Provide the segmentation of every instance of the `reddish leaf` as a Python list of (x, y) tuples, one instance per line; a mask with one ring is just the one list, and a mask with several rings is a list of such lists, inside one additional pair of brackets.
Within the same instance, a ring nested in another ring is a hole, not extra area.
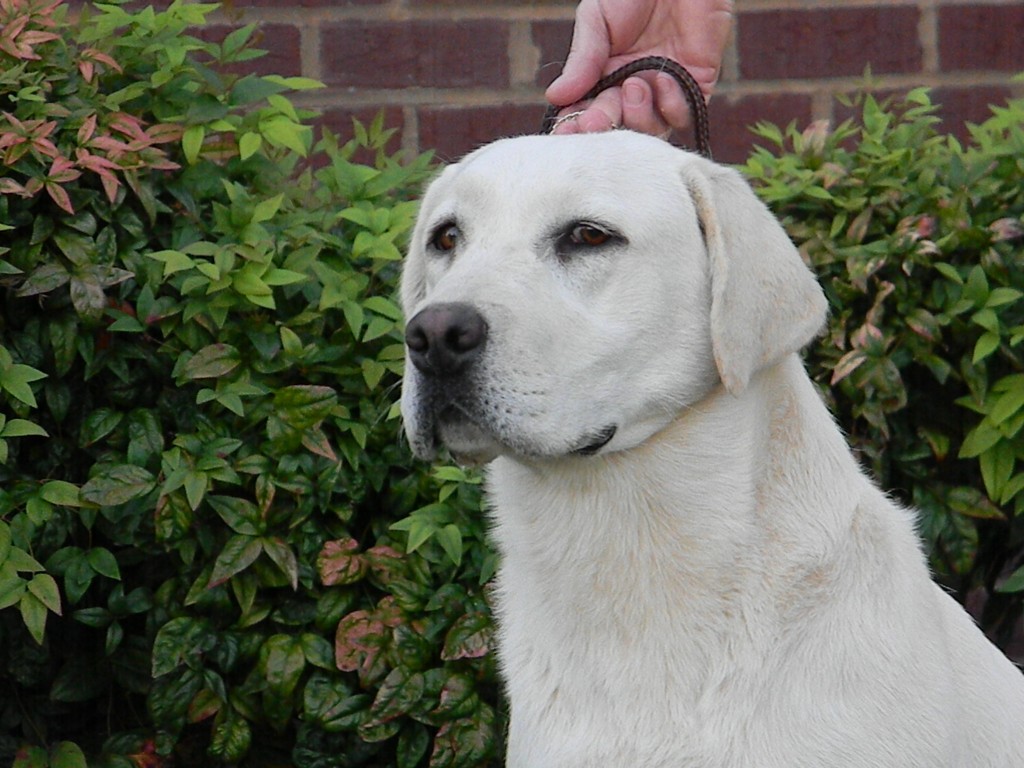
[(441, 656), (445, 660), (449, 661), (459, 659), (484, 657), (491, 649), (493, 633), (493, 626), (490, 616), (483, 612), (472, 612), (460, 617), (451, 627), (446, 636)]
[(359, 546), (357, 541), (352, 538), (326, 542), (317, 559), (317, 567), (322, 583), (326, 586), (342, 585), (354, 583), (360, 580), (365, 576), (368, 566), (367, 559), (357, 552)]
[(387, 644), (386, 630), (383, 622), (366, 610), (353, 612), (342, 618), (337, 628), (335, 646), (335, 663), (339, 670), (348, 672), (370, 670), (377, 666), (380, 657)]

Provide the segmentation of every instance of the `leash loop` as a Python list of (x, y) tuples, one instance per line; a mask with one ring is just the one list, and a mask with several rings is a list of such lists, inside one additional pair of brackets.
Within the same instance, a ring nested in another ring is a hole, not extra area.
[[(682, 89), (690, 107), (694, 125), (694, 134), (697, 152), (711, 160), (710, 133), (707, 105), (699, 85), (687, 69), (671, 59), (659, 56), (649, 56), (632, 61), (604, 77), (582, 97), (581, 101), (591, 100), (608, 88), (619, 85), (626, 79), (641, 71), (651, 70), (665, 72), (673, 77)], [(556, 124), (558, 112), (563, 108), (551, 104), (545, 111), (540, 134), (550, 134)]]

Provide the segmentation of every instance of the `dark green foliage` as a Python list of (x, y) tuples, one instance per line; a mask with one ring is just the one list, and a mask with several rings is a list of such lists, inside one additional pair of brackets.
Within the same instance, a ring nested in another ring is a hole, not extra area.
[[(341, 147), (329, 133), (320, 142), (284, 93), (318, 86), (307, 79), (220, 75), (218, 65), (250, 58), (247, 27), (217, 46), (188, 35), (215, 6), (175, 3), (163, 12), (97, 5), (72, 24), (59, 2), (0, 2), (0, 286), (0, 764), (44, 766), (101, 765), (477, 766), (500, 751), (490, 620), (482, 587), (495, 566), (482, 534), (477, 479), (413, 463), (402, 443), (394, 399), (403, 353), (399, 311), (393, 301), (400, 251), (415, 210), (408, 197), (430, 170), (427, 156), (402, 165), (382, 151), (390, 134), (377, 125), (357, 129), (357, 140)], [(375, 162), (354, 162), (358, 150)]]
[(809, 366), (865, 464), (895, 496), (921, 510), (921, 528), (937, 576), (963, 598), (981, 587), (989, 597), (982, 624), (1004, 642), (1020, 612), (1024, 571), (1015, 572), (1024, 555), (1024, 362), (1024, 118), (1024, 101), (1012, 101), (973, 131), (968, 147), (935, 131), (936, 118), (926, 90), (917, 90), (885, 107), (869, 96), (860, 98), (861, 121), (844, 123), (831, 131), (818, 123), (801, 132), (762, 124), (757, 131), (774, 149), (757, 149), (744, 167), (762, 197), (779, 215), (824, 286), (832, 308), (826, 335), (809, 352)]

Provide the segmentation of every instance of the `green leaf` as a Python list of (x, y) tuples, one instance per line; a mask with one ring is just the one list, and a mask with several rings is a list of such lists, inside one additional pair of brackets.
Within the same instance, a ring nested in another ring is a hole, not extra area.
[(94, 444), (111, 433), (117, 428), (124, 417), (124, 413), (108, 408), (98, 408), (85, 416), (79, 435), (79, 439), (81, 447), (87, 447)]
[(61, 741), (54, 748), (51, 755), (50, 764), (51, 768), (87, 768), (87, 764), (85, 756), (81, 749), (77, 745), (72, 742), (66, 741)]
[(208, 589), (223, 583), (233, 576), (245, 570), (259, 557), (263, 550), (262, 543), (259, 538), (236, 534), (230, 538), (217, 558), (208, 585)]
[(0, 518), (0, 566), (2, 566), (7, 559), (12, 547), (12, 537), (9, 525)]
[(461, 564), (463, 552), (463, 543), (461, 531), (457, 525), (453, 524), (449, 524), (439, 529), (435, 533), (435, 537), (446, 553), (453, 564), (457, 566)]
[(87, 551), (86, 555), (86, 559), (93, 571), (99, 574), (118, 581), (121, 579), (118, 563), (113, 554), (105, 548), (101, 547), (95, 547)]
[(370, 710), (371, 722), (383, 723), (405, 714), (411, 710), (423, 697), (425, 689), (425, 681), (422, 673), (409, 671), (401, 667), (396, 667), (388, 675), (381, 684)]
[(1015, 571), (1004, 581), (996, 586), (996, 592), (1005, 593), (1012, 593), (1024, 591), (1024, 566), (1021, 566)]
[(325, 386), (303, 385), (295, 385), (280, 388), (274, 395), (274, 407), (279, 417), (291, 426), (300, 429), (306, 429), (318, 424), (331, 413), (337, 403), (337, 393), (333, 388)]
[(150, 258), (164, 263), (164, 269), (163, 276), (167, 277), (177, 272), (188, 270), (194, 268), (195, 262), (186, 254), (180, 251), (172, 250), (163, 250), (147, 254)]
[(29, 366), (21, 364), (14, 364), (0, 370), (0, 387), (18, 400), (33, 408), (37, 407), (37, 403), (29, 383), (46, 378), (46, 374)]
[(54, 613), (59, 615), (62, 613), (60, 596), (57, 584), (53, 577), (46, 573), (37, 573), (28, 584), (28, 591), (33, 595), (49, 610)]
[(82, 506), (79, 487), (69, 482), (60, 480), (52, 480), (45, 483), (40, 490), (40, 496), (46, 501), (57, 506), (74, 507), (78, 507)]
[(19, 603), (19, 607), (23, 621), (30, 634), (37, 644), (42, 645), (45, 635), (45, 629), (48, 613), (45, 604), (31, 593), (23, 594)]
[(262, 138), (258, 133), (248, 132), (241, 136), (239, 140), (239, 156), (242, 161), (246, 160), (256, 154), (262, 146)]
[(206, 622), (189, 617), (177, 617), (167, 622), (159, 629), (153, 643), (151, 675), (156, 678), (174, 671), (183, 664), (198, 660), (203, 652), (212, 648), (216, 639)]
[(187, 379), (193, 379), (218, 378), (224, 376), (237, 368), (241, 361), (238, 349), (228, 344), (217, 343), (206, 346), (191, 357), (185, 365), (183, 373)]
[(197, 161), (205, 138), (205, 126), (201, 125), (192, 125), (185, 130), (182, 139), (182, 148), (187, 162), (191, 165)]
[(251, 727), (246, 719), (230, 710), (222, 710), (217, 714), (209, 748), (209, 753), (225, 764), (235, 764), (241, 762), (249, 750), (251, 743)]
[(236, 497), (209, 495), (207, 500), (221, 518), (235, 533), (253, 536), (257, 536), (263, 533), (265, 524), (256, 505), (247, 499)]
[(65, 267), (57, 263), (49, 263), (41, 265), (32, 271), (16, 292), (18, 297), (26, 297), (50, 292), (68, 283), (72, 277)]
[(138, 466), (121, 464), (104, 467), (100, 472), (84, 484), (81, 489), (81, 498), (91, 503), (104, 507), (122, 504), (145, 495), (156, 487), (156, 479), (147, 469)]
[(255, 206), (251, 220), (254, 224), (272, 220), (277, 213), (284, 199), (284, 193), (280, 193), (274, 197), (262, 201)]
[(12, 768), (49, 768), (49, 757), (46, 751), (42, 747), (28, 746), (19, 750), (13, 764)]
[(263, 550), (286, 577), (294, 590), (298, 590), (298, 578), (299, 572), (298, 563), (292, 548), (281, 539), (276, 537), (264, 537), (262, 540)]
[(13, 438), (29, 436), (40, 436), (45, 437), (49, 435), (43, 428), (33, 422), (22, 419), (9, 419), (0, 431), (0, 437), (5, 438)]
[(263, 697), (264, 711), (274, 727), (281, 728), (286, 724), (292, 713), (292, 696), (306, 665), (306, 659), (299, 639), (289, 635), (279, 634), (268, 638), (260, 648), (259, 668), (263, 675), (266, 686)]

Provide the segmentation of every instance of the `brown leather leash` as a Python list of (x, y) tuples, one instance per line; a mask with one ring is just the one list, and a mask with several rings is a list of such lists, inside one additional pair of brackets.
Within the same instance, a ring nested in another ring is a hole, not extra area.
[[(683, 66), (668, 58), (657, 56), (649, 56), (632, 61), (603, 78), (582, 97), (581, 101), (586, 101), (594, 98), (600, 93), (608, 88), (620, 85), (623, 81), (639, 72), (651, 70), (665, 72), (673, 77), (682, 89), (690, 107), (694, 125), (694, 134), (697, 152), (711, 160), (710, 135), (707, 105), (699, 85), (690, 73)], [(552, 105), (546, 109), (540, 133), (549, 135), (556, 124), (558, 113), (563, 107)]]

